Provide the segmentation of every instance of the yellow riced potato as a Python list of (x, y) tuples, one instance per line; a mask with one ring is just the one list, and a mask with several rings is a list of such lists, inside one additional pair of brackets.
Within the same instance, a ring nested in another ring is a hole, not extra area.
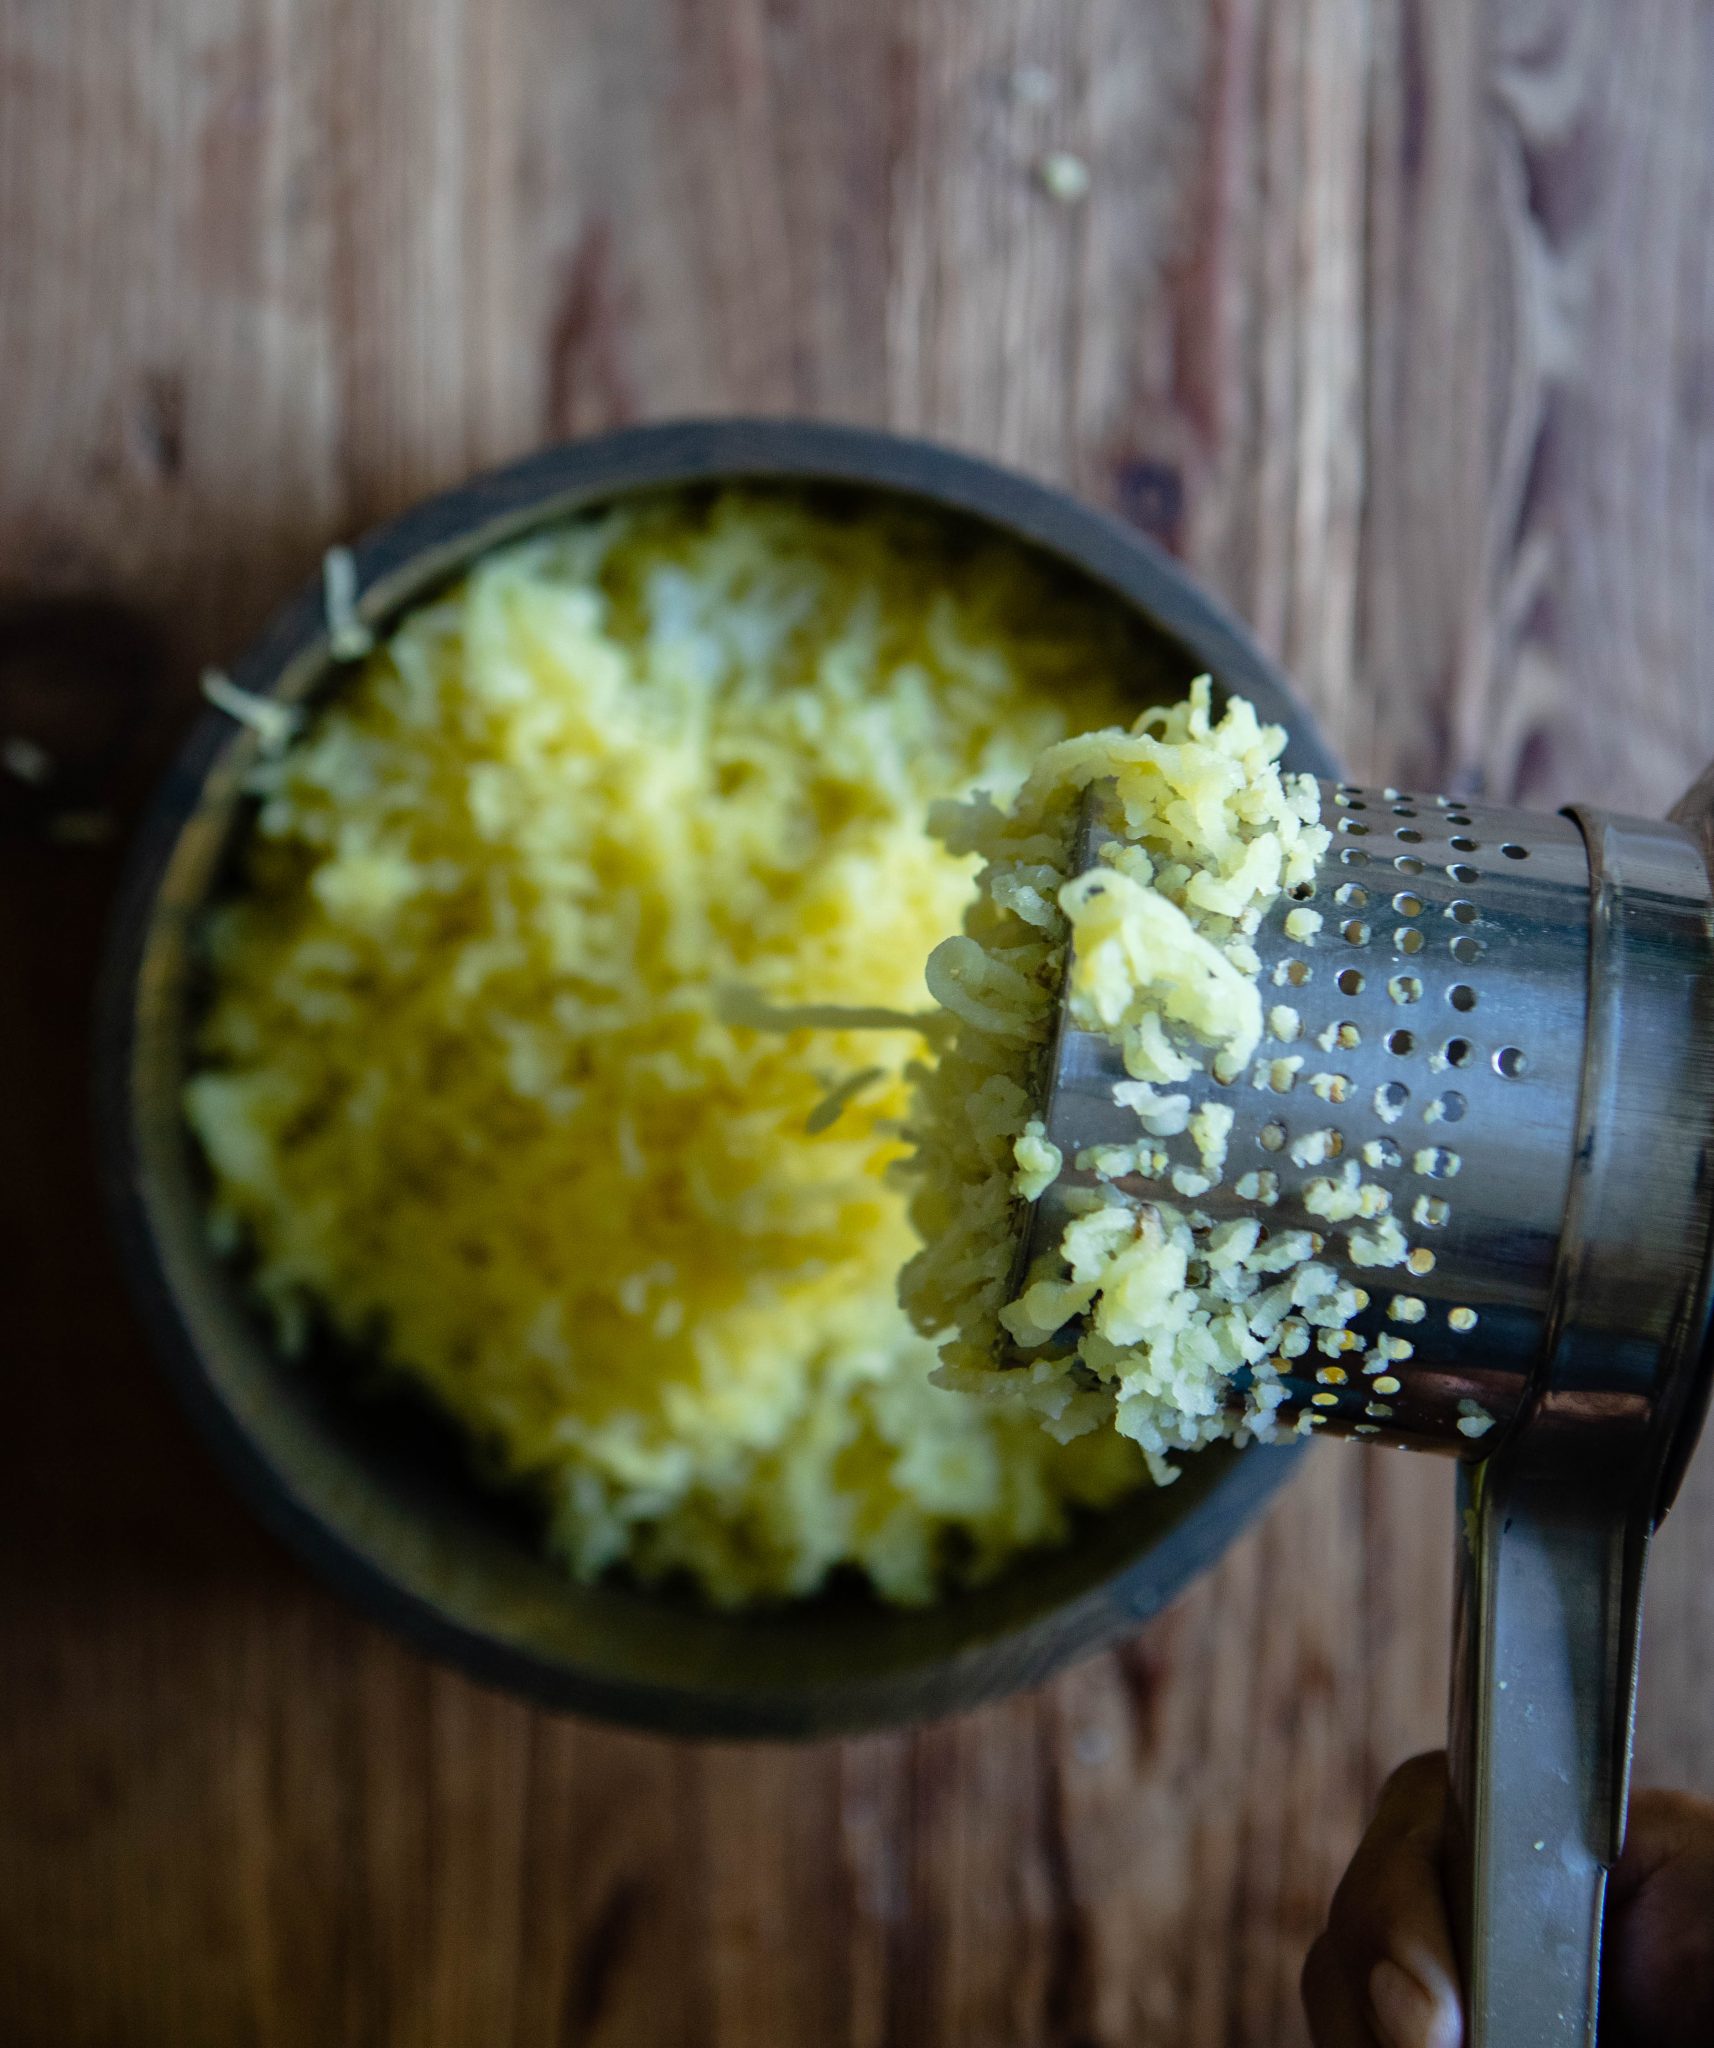
[[(953, 1397), (928, 1383), (936, 1349), (899, 1311), (894, 1276), (917, 1242), (889, 1170), (904, 1151), (908, 1063), (934, 1050), (917, 1032), (837, 1029), (827, 1004), (920, 1013), (924, 956), (960, 922), (974, 863), (925, 831), (931, 807), (1013, 792), (1046, 749), (1129, 714), (1137, 651), (1112, 608), (1071, 592), (1020, 551), (902, 509), (755, 490), (637, 500), (498, 551), (400, 625), (263, 773), (243, 881), (206, 934), (215, 988), (185, 1106), (213, 1170), (215, 1230), (254, 1253), (256, 1285), (294, 1345), (321, 1323), (426, 1391), (467, 1430), (485, 1465), (543, 1502), (552, 1547), (580, 1577), (620, 1564), (648, 1580), (679, 1573), (723, 1604), (808, 1594), (844, 1566), (906, 1602), (1065, 1534), (1074, 1505), (1111, 1501), (1143, 1476), (1139, 1454), (1104, 1430), (1062, 1448), (1023, 1410)], [(946, 1062), (994, 1184), (916, 1195), (929, 1229), (1002, 1239), (1028, 1092), (1016, 1072), (954, 1051)], [(1022, 845), (1007, 914), (1019, 938), (951, 974), (974, 1016), (1028, 1015), (1048, 951), (1042, 850)]]
[[(1259, 956), (1250, 941), (1283, 893), (1309, 881), (1328, 842), (1313, 781), (1279, 773), (1284, 736), (1234, 699), (1216, 720), (1206, 678), (1182, 704), (1147, 713), (1128, 731), (1082, 734), (1047, 750), (1009, 811), (988, 803), (936, 821), (950, 843), (979, 852), (986, 864), (955, 960), (958, 975), (942, 999), (957, 1021), (946, 1054), (920, 1078), (913, 1117), (915, 1214), (926, 1244), (902, 1275), (901, 1295), (919, 1328), (941, 1340), (943, 1384), (1013, 1396), (1037, 1409), (1050, 1433), (1087, 1430), (1103, 1396), (1119, 1433), (1138, 1442), (1158, 1483), (1174, 1477), (1174, 1456), (1225, 1436), (1270, 1435), (1283, 1394), (1268, 1350), (1293, 1307), (1303, 1310), (1299, 1351), (1314, 1324), (1343, 1350), (1364, 1297), (1313, 1259), (1320, 1242), (1301, 1230), (1262, 1241), (1260, 1220), (1213, 1228), (1193, 1204), (1223, 1182), (1233, 1109), (1195, 1094), (1210, 1079), (1232, 1082), (1254, 1057), (1264, 1029)], [(1147, 1164), (1166, 1187), (1146, 1200), (1127, 1190), (1121, 1166), (1143, 1173), (1144, 1146), (1095, 1146), (1073, 1163), (1097, 1183), (1061, 1191), (1085, 1205), (1034, 1263), (1017, 1302), (1006, 1299), (1022, 1217), (1006, 1196), (1040, 1200), (1062, 1171), (1033, 1112), (1056, 1001), (1076, 1027), (1111, 1040), (1129, 1077), (1112, 1091), (1150, 1141), (1187, 1134), (1195, 1160), (1162, 1148)], [(1074, 829), (1085, 790), (1109, 784), (1115, 835), (1084, 874), (1070, 874)], [(977, 1075), (1003, 1075), (1015, 1085), (1011, 1152), (995, 1154), (989, 1123), (973, 1115), (965, 1095)], [(1377, 1213), (1354, 1162), (1310, 1191), (1310, 1206), (1332, 1221)], [(1255, 1085), (1288, 1094), (1306, 1060), (1296, 1053), (1256, 1063)], [(1293, 1141), (1290, 1156), (1303, 1166), (1335, 1157), (1339, 1133), (1324, 1130)], [(1233, 1192), (1264, 1209), (1279, 1198), (1278, 1175), (1246, 1172)], [(1265, 1020), (1276, 1041), (1300, 1036), (1299, 1012), (1275, 1002)], [(1287, 936), (1308, 941), (1321, 917), (1299, 904), (1282, 921)], [(998, 970), (1022, 961), (1028, 986), (1008, 987)], [(1385, 1247), (1398, 1226), (1384, 1222), (1362, 1242)], [(943, 1200), (948, 1181), (965, 1192), (958, 1211)]]

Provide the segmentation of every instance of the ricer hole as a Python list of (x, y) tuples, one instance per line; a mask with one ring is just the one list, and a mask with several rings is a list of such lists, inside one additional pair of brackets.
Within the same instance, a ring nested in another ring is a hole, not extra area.
[(1496, 1072), (1504, 1078), (1513, 1079), (1521, 1077), (1526, 1070), (1528, 1062), (1525, 1053), (1519, 1047), (1508, 1045), (1498, 1049), (1493, 1056), (1492, 1063)]

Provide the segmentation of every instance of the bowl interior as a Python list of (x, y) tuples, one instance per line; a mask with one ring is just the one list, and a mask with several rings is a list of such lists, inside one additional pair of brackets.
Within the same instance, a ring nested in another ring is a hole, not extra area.
[[(203, 1226), (206, 1179), (179, 1109), (198, 997), (196, 926), (243, 836), (256, 736), (212, 714), (199, 723), (146, 822), (120, 906), (108, 976), (100, 1073), (111, 1193), (138, 1297), (182, 1396), (237, 1480), (267, 1519), (337, 1583), (414, 1638), (479, 1675), (551, 1703), (650, 1727), (705, 1734), (798, 1735), (882, 1724), (951, 1710), (1029, 1682), (1150, 1615), (1213, 1557), (1293, 1463), (1287, 1451), (1211, 1451), (1190, 1462), (1178, 1483), (1088, 1520), (1064, 1549), (1023, 1558), (993, 1582), (919, 1611), (889, 1609), (853, 1587), (778, 1611), (719, 1614), (673, 1593), (574, 1584), (540, 1551), (529, 1514), (475, 1477), (456, 1432), (403, 1392), (379, 1392), (344, 1360), (282, 1361), (250, 1306), (239, 1274), (210, 1251)], [(1106, 591), (1134, 622), (1141, 698), (1176, 690), (1205, 669), (1289, 727), (1292, 765), (1331, 773), (1330, 759), (1275, 672), (1223, 614), (1155, 551), (1056, 493), (921, 444), (805, 426), (741, 423), (644, 431), (545, 455), (419, 508), (355, 550), (365, 618), (383, 627), (499, 541), (630, 491), (745, 477), (902, 493), (939, 504), (947, 518), (999, 528), (1056, 556), (1065, 573)], [(337, 684), (318, 591), (304, 593), (232, 673), (242, 688), (303, 703)]]

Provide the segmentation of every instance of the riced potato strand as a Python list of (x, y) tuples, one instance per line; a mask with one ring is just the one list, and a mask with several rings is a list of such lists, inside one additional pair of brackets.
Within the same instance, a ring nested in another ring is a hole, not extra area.
[[(1273, 1434), (1283, 1363), (1317, 1345), (1332, 1358), (1357, 1344), (1345, 1327), (1367, 1298), (1318, 1257), (1323, 1241), (1310, 1230), (1269, 1231), (1276, 1176), (1247, 1171), (1234, 1190), (1258, 1212), (1216, 1225), (1195, 1204), (1225, 1179), (1232, 1107), (1198, 1097), (1217, 1081), (1290, 1086), (1302, 1055), (1257, 1056), (1265, 1031), (1290, 1044), (1302, 1027), (1290, 1005), (1264, 1006), (1254, 935), (1284, 892), (1310, 882), (1329, 841), (1313, 779), (1279, 771), (1285, 736), (1233, 697), (1215, 719), (1210, 681), (1201, 678), (1182, 704), (1146, 711), (1132, 729), (1084, 733), (1048, 749), (1008, 809), (982, 799), (936, 814), (945, 842), (985, 861), (963, 933), (930, 958), (929, 987), (957, 1021), (941, 1060), (920, 1072), (912, 1118), (913, 1217), (925, 1243), (903, 1274), (900, 1293), (918, 1328), (941, 1341), (940, 1384), (1034, 1408), (1052, 1434), (1069, 1442), (1110, 1423), (1141, 1446), (1157, 1483), (1175, 1477), (1175, 1456), (1219, 1439)], [(1024, 1209), (1057, 1183), (1067, 1164), (1037, 1113), (1056, 1005), (1077, 1029), (1106, 1037), (1119, 1051), (1126, 1075), (1113, 1097), (1136, 1116), (1137, 1141), (1091, 1148), (1073, 1163), (1090, 1180), (1063, 1191), (1070, 1220), (1011, 1293)], [(1395, 1265), (1408, 1251), (1385, 1194), (1350, 1164), (1311, 1187), (1308, 1206), (1331, 1226), (1361, 1217), (1348, 1242), (1352, 1264)], [(1114, 831), (1087, 872), (1072, 874), (1074, 829), (1085, 790), (1111, 783)], [(1326, 1134), (1309, 1134), (1292, 1156), (1306, 1166), (1328, 1157)]]

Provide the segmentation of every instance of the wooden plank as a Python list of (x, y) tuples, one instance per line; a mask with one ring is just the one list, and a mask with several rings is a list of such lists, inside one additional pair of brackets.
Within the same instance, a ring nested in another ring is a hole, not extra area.
[[(63, 600), (48, 670), (0, 634), (0, 721), (50, 720), (82, 806), (127, 812), (184, 714), (198, 665), (230, 652), (336, 537), (542, 437), (686, 411), (792, 409), (928, 431), (1069, 482), (1187, 556), (1288, 660), (1357, 768), (1416, 784), (1660, 808), (1714, 747), (1714, 264), (1704, 231), (1714, 193), (1714, 24), (1695, 0), (1624, 12), (1587, 0), (1084, 0), (575, 0), (0, 0), (0, 597)], [(340, 1609), (256, 1531), (210, 1474), (147, 1365), (98, 1234), (82, 1121), (86, 989), (115, 855), (46, 841), (28, 790), (0, 792), (0, 1055), (30, 1082), (9, 1104), (0, 1225), (13, 1289), (10, 1400), (0, 1456), (0, 2034), (15, 2043), (551, 2042), (1300, 2042), (1295, 1967), (1380, 1774), (1441, 1725), (1449, 1490), (1441, 1467), (1331, 1447), (1223, 1565), (1125, 1651), (956, 1724), (795, 1752), (675, 1746), (540, 1716), (429, 1667)], [(1714, 1789), (1714, 1594), (1703, 1571), (1714, 1491), (1706, 1454), (1659, 1549), (1640, 1741), (1645, 1774)], [(1088, 197), (1056, 204), (1035, 175), (1050, 148), (1087, 161)], [(91, 636), (93, 599), (127, 608)]]

